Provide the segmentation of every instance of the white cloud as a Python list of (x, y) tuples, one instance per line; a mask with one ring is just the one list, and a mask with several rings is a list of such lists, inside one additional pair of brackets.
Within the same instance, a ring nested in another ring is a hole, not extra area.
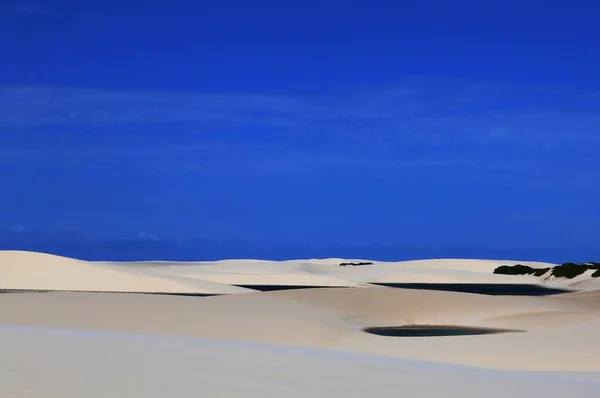
[(10, 12), (21, 14), (42, 15), (51, 15), (55, 13), (52, 9), (45, 8), (35, 4), (28, 4), (24, 3), (22, 4), (18, 4), (6, 7), (5, 9)]
[[(364, 148), (377, 149), (378, 153), (393, 155), (400, 148), (425, 145), (432, 150), (442, 148), (457, 152), (490, 149), (497, 151), (535, 151), (544, 153), (565, 150), (600, 150), (600, 117), (592, 113), (581, 113), (553, 108), (531, 108), (518, 102), (525, 95), (517, 91), (483, 86), (450, 87), (436, 83), (411, 83), (403, 86), (347, 95), (324, 94), (319, 96), (304, 97), (257, 93), (225, 93), (133, 91), (104, 90), (88, 88), (42, 86), (0, 86), (0, 127), (7, 129), (51, 127), (55, 130), (62, 128), (83, 128), (93, 126), (97, 130), (117, 131), (128, 126), (162, 124), (177, 129), (176, 123), (180, 122), (195, 126), (198, 131), (230, 131), (259, 135), (266, 131), (309, 137), (312, 145), (342, 144), (347, 148)], [(536, 96), (526, 92), (532, 99)]]
[(82, 18), (93, 21), (101, 22), (114, 23), (148, 23), (152, 21), (151, 18), (145, 15), (137, 14), (110, 14), (94, 12), (86, 12), (82, 14)]
[(253, 94), (186, 93), (130, 91), (112, 91), (66, 87), (6, 86), (0, 88), (0, 126), (32, 126), (60, 124), (106, 125), (126, 123), (195, 122), (215, 122), (224, 121), (236, 124), (250, 123), (255, 124), (290, 123), (290, 116), (301, 118), (304, 113), (314, 113), (314, 109), (298, 100), (288, 97), (275, 95)]
[(110, 23), (148, 23), (152, 21), (149, 16), (140, 14), (109, 14), (100, 12), (88, 11), (66, 11), (58, 9), (47, 8), (34, 3), (22, 3), (5, 6), (4, 8), (0, 7), (0, 16), (15, 16), (19, 15), (24, 16), (48, 16), (55, 15), (66, 16), (71, 18), (82, 19), (90, 21)]

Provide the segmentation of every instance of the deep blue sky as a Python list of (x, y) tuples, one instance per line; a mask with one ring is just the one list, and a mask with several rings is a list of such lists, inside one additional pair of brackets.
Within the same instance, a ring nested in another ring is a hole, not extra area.
[(56, 0), (31, 3), (0, 0), (0, 226), (6, 231), (67, 231), (100, 239), (120, 239), (144, 234), (175, 242), (194, 240), (244, 241), (262, 244), (331, 247), (331, 255), (344, 256), (335, 245), (381, 245), (388, 249), (405, 245), (495, 248), (521, 255), (526, 248), (535, 248), (537, 254), (562, 249), (600, 255), (600, 4), (593, 1), (337, 1), (240, 1)]

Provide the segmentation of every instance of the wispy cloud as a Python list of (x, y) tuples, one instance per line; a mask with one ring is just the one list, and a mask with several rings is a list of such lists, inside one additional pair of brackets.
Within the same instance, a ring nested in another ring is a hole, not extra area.
[(58, 159), (75, 167), (101, 162), (121, 163), (129, 170), (240, 176), (265, 176), (282, 178), (318, 175), (323, 172), (350, 173), (386, 179), (428, 178), (474, 180), (484, 183), (492, 179), (495, 184), (521, 184), (532, 187), (568, 187), (574, 189), (588, 189), (591, 180), (600, 179), (600, 168), (594, 160), (600, 145), (600, 116), (590, 112), (574, 112), (570, 106), (560, 107), (561, 102), (543, 104), (536, 100), (545, 95), (492, 87), (458, 87), (437, 82), (432, 85), (417, 83), (349, 95), (326, 94), (311, 96), (276, 95), (265, 93), (197, 93), (99, 90), (90, 88), (25, 86), (0, 88), (0, 163), (11, 164), (27, 161), (48, 163)]
[(285, 124), (299, 118), (308, 117), (319, 111), (312, 105), (296, 99), (284, 96), (257, 94), (181, 93), (130, 91), (112, 91), (63, 87), (0, 87), (0, 124), (7, 126), (27, 126), (61, 124), (106, 125), (125, 123), (196, 122), (214, 122), (225, 121), (233, 123), (272, 124), (273, 119)]
[(30, 4), (24, 3), (22, 4), (17, 4), (8, 6), (4, 9), (7, 11), (18, 14), (42, 15), (51, 15), (56, 14), (54, 10), (43, 7), (36, 4)]
[(140, 14), (113, 14), (91, 11), (71, 11), (67, 12), (62, 10), (44, 7), (34, 3), (22, 3), (5, 6), (4, 8), (0, 7), (0, 15), (25, 16), (63, 16), (71, 18), (88, 20), (89, 21), (108, 23), (119, 23), (123, 24), (136, 23), (150, 23), (152, 19), (148, 16)]
[(128, 24), (131, 23), (148, 23), (152, 21), (152, 20), (149, 16), (140, 14), (110, 14), (94, 12), (86, 12), (81, 15), (84, 19), (97, 22), (116, 23)]
[(259, 93), (196, 93), (141, 91), (116, 91), (74, 87), (8, 86), (0, 87), (0, 126), (7, 128), (60, 126), (105, 128), (122, 126), (184, 123), (195, 126), (200, 130), (245, 131), (256, 134), (256, 129), (317, 136), (327, 139), (378, 147), (384, 151), (407, 145), (452, 146), (456, 147), (489, 145), (497, 147), (508, 145), (515, 149), (550, 151), (562, 149), (600, 149), (600, 116), (593, 112), (576, 112), (568, 107), (561, 108), (555, 104), (540, 104), (539, 98), (545, 99), (544, 93), (531, 94), (490, 87), (458, 87), (410, 83), (403, 86), (347, 95), (326, 94), (308, 97)]

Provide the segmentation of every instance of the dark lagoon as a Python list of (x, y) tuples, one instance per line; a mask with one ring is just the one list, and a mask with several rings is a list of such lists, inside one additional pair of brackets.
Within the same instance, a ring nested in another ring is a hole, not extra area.
[(491, 295), (510, 295), (533, 296), (544, 296), (571, 292), (570, 290), (551, 288), (537, 285), (519, 284), (482, 284), (460, 283), (373, 283), (376, 285), (396, 288), (413, 289), (428, 290), (449, 291), (480, 294)]
[(348, 288), (345, 286), (320, 286), (298, 285), (233, 285), (235, 286), (252, 289), (260, 291), (267, 291), (288, 290), (305, 289), (326, 288)]
[(429, 337), (452, 336), (464, 336), (506, 333), (525, 332), (521, 330), (495, 329), (460, 326), (438, 325), (406, 325), (402, 326), (374, 327), (362, 329), (367, 333), (380, 336), (397, 337)]

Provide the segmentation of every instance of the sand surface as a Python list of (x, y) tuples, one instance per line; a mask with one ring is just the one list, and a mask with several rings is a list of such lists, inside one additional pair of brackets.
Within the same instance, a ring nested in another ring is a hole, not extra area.
[(403, 396), (437, 398), (457, 397), (466, 398), (544, 397), (549, 398), (580, 397), (597, 397), (599, 384), (565, 374), (501, 372), (403, 360), (311, 350), (197, 339), (177, 339), (161, 336), (68, 331), (31, 328), (0, 327), (0, 349), (3, 353), (0, 365), (0, 393), (3, 397), (98, 398), (226, 397), (231, 398), (330, 397), (361, 398), (366, 396), (393, 397)]
[[(357, 267), (339, 267), (339, 262), (365, 260), (315, 259), (276, 262), (255, 260), (182, 263), (165, 262), (95, 263), (29, 252), (0, 252), (0, 366), (0, 397), (155, 397), (171, 396), (258, 397), (307, 396), (357, 397), (372, 394), (394, 397), (403, 392), (415, 397), (490, 396), (596, 397), (600, 387), (600, 293), (592, 279), (577, 282), (580, 290), (552, 296), (504, 296), (382, 287), (373, 283), (543, 283), (537, 278), (492, 274), (497, 265), (517, 263), (509, 261), (448, 259), (382, 263)], [(424, 337), (391, 337), (365, 333), (364, 328), (407, 325), (442, 325), (513, 330), (509, 333), (468, 336)], [(313, 286), (309, 288), (260, 292), (251, 285)], [(520, 262), (533, 266), (546, 267), (544, 263)], [(175, 295), (212, 295), (205, 297)]]

